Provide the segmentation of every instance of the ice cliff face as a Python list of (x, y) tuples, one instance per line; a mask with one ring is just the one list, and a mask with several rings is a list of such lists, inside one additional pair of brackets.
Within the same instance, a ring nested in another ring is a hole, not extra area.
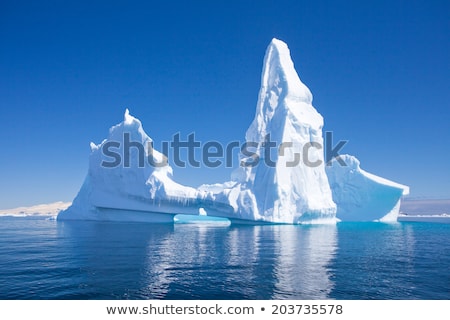
[(333, 195), (333, 198), (337, 205), (337, 216), (340, 220), (347, 221), (372, 221), (376, 220), (386, 222), (397, 221), (402, 196), (409, 194), (409, 187), (391, 181), (374, 175), (365, 171), (360, 168), (360, 163), (355, 157), (348, 155), (340, 155), (341, 158), (348, 166), (342, 166), (335, 160), (332, 161), (331, 166), (327, 166), (327, 173)]

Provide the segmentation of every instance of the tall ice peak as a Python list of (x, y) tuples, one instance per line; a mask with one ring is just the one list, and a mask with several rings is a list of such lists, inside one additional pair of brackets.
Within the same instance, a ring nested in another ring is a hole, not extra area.
[[(296, 71), (287, 44), (277, 39), (273, 39), (270, 43), (265, 54), (261, 79), (261, 85), (254, 119), (246, 133), (246, 141), (257, 146), (255, 151), (260, 161), (257, 165), (237, 169), (231, 178), (242, 184), (241, 193), (245, 191), (255, 204), (251, 210), (247, 210), (243, 215), (251, 211), (255, 220), (260, 219), (273, 222), (294, 223), (304, 222), (317, 219), (334, 221), (336, 206), (333, 201), (324, 166), (324, 157), (322, 148), (310, 148), (308, 156), (320, 165), (310, 166), (305, 161), (295, 160), (297, 156), (301, 154), (303, 146), (309, 143), (323, 146), (322, 128), (323, 124), (323, 118), (312, 105), (312, 95), (310, 91), (301, 81)], [(265, 147), (269, 142), (273, 145), (280, 147), (280, 152), (271, 155)], [(241, 160), (245, 163), (250, 163), (253, 156), (249, 157), (244, 153), (240, 153)], [(280, 146), (290, 146), (285, 148)]]
[(264, 141), (266, 134), (270, 132), (270, 128), (276, 126), (284, 126), (279, 122), (289, 113), (297, 115), (300, 121), (307, 119), (311, 120), (315, 123), (317, 128), (323, 126), (323, 119), (312, 106), (312, 94), (306, 85), (302, 83), (295, 69), (287, 44), (280, 40), (273, 38), (267, 48), (264, 59), (261, 80), (261, 87), (259, 93), (254, 122), (247, 132), (246, 137), (246, 141), (256, 142), (260, 142)]
[[(301, 81), (295, 69), (294, 64), (291, 58), (290, 51), (286, 43), (280, 40), (273, 38), (266, 51), (264, 61), (262, 81), (261, 86), (269, 89), (274, 85), (282, 85), (284, 84), (287, 90), (286, 95), (293, 99), (297, 99), (310, 104), (312, 103), (312, 95), (310, 91)], [(273, 83), (277, 81), (278, 79), (279, 83)]]

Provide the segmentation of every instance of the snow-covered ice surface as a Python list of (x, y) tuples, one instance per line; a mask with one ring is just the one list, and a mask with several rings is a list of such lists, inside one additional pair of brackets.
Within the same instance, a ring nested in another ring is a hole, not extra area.
[(446, 223), (450, 223), (450, 199), (405, 199), (402, 203), (399, 216), (397, 221), (410, 222), (423, 222)]
[(333, 159), (330, 165), (326, 168), (329, 181), (333, 195), (333, 199), (337, 205), (337, 218), (343, 221), (372, 221), (377, 220), (385, 222), (397, 221), (402, 196), (409, 194), (409, 187), (391, 181), (372, 174), (365, 171), (360, 168), (360, 163), (355, 157), (348, 155), (341, 155), (340, 157), (348, 166), (341, 166), (336, 159)]
[(443, 223), (450, 224), (450, 214), (448, 214), (442, 213), (444, 214), (424, 215), (411, 215), (399, 214), (398, 219), (399, 222), (422, 222), (439, 223)]
[(0, 210), (0, 216), (28, 217), (33, 216), (44, 216), (55, 217), (59, 212), (68, 208), (72, 204), (69, 202), (63, 202), (59, 201), (54, 203), (46, 204), (42, 204), (26, 207), (19, 207), (17, 208)]
[[(232, 222), (267, 223), (336, 223), (336, 212), (340, 220), (396, 220), (401, 196), (407, 193), (407, 187), (394, 183), (361, 170), (356, 159), (349, 156), (350, 166), (341, 168), (334, 166), (326, 172), (324, 159), (322, 130), (323, 118), (312, 105), (312, 94), (300, 79), (294, 67), (287, 44), (274, 38), (266, 50), (255, 117), (246, 133), (246, 141), (250, 147), (240, 155), (240, 162), (248, 164), (237, 168), (231, 175), (231, 181), (193, 188), (179, 184), (172, 178), (172, 169), (169, 165), (155, 166), (150, 163), (161, 163), (165, 157), (151, 147), (152, 140), (145, 132), (140, 121), (132, 116), (126, 109), (123, 122), (111, 128), (107, 139), (98, 145), (91, 142), (89, 170), (83, 185), (70, 207), (59, 214), (57, 219), (114, 220), (121, 221), (174, 222), (174, 216), (178, 214), (177, 221), (183, 221), (183, 214), (229, 218)], [(130, 148), (129, 165), (124, 163), (108, 168), (100, 164), (113, 161), (114, 156), (104, 153), (107, 143), (122, 142), (113, 150), (124, 157), (124, 142), (126, 134), (133, 143), (137, 142), (144, 147), (141, 153), (138, 147)], [(308, 144), (308, 159), (304, 159), (303, 148)], [(266, 148), (268, 141), (275, 145), (275, 149)], [(193, 217), (184, 217), (186, 222)]]

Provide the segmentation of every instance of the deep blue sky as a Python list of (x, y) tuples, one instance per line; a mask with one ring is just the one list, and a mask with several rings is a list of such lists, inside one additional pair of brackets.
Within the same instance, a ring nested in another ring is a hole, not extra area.
[[(183, 138), (193, 131), (201, 141), (214, 139), (224, 143), (242, 139), (254, 115), (265, 48), (274, 36), (288, 43), (298, 74), (314, 95), (314, 106), (325, 118), (325, 130), (334, 130), (334, 138), (350, 140), (343, 151), (357, 156), (367, 171), (411, 186), (411, 196), (450, 198), (450, 172), (448, 168), (450, 127), (450, 1), (273, 1), (159, 1), (155, 2), (79, 1), (1, 1), (0, 6), (0, 111), (1, 115), (0, 208), (4, 208), (63, 200), (71, 201), (78, 191), (87, 172), (90, 141), (98, 143), (107, 137), (109, 127), (121, 121), (126, 107), (143, 122), (144, 128), (157, 144), (179, 132)], [(175, 180), (190, 185), (228, 180), (230, 169), (174, 169)]]

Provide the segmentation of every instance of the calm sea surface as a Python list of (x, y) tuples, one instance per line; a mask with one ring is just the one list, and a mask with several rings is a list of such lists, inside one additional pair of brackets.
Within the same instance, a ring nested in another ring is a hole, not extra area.
[(450, 299), (450, 224), (414, 223), (384, 224), (380, 223), (340, 223), (336, 226), (232, 226), (217, 224), (188, 224), (160, 225), (129, 223), (83, 222), (60, 222), (43, 218), (0, 217), (0, 299)]

